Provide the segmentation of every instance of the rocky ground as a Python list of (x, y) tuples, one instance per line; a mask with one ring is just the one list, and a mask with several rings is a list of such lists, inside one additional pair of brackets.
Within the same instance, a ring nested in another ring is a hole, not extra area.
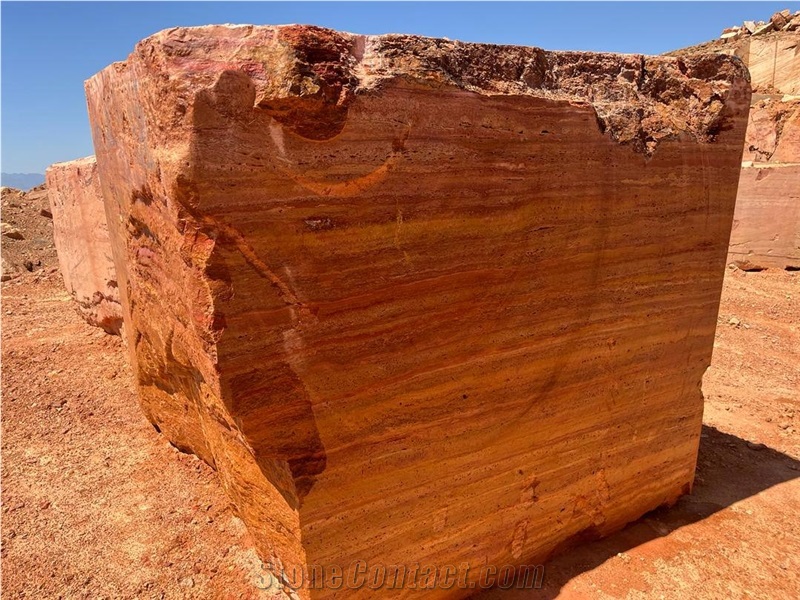
[(57, 257), (53, 241), (52, 218), (46, 191), (43, 184), (26, 192), (14, 188), (0, 187), (0, 203), (2, 207), (2, 223), (0, 223), (2, 240), (2, 282), (13, 279), (24, 273), (52, 269), (57, 267)]
[[(22, 266), (2, 288), (2, 593), (7, 598), (268, 598), (259, 588), (263, 573), (245, 528), (232, 511), (211, 470), (194, 457), (177, 452), (147, 422), (137, 408), (133, 381), (120, 340), (84, 323), (61, 285), (47, 228), (52, 226), (32, 199), (26, 203), (3, 196), (3, 219), (20, 230), (26, 242), (3, 236), (3, 259)], [(487, 597), (564, 598), (791, 598), (800, 591), (800, 431), (800, 310), (800, 273), (771, 270), (753, 273), (730, 269), (726, 276), (713, 364), (705, 377), (706, 411), (695, 491), (670, 510), (656, 511), (608, 539), (586, 545), (547, 563), (544, 589), (536, 592), (490, 592)]]

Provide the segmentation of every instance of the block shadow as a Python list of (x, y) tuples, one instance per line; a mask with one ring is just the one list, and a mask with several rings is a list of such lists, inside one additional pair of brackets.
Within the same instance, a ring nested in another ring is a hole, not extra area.
[(526, 590), (510, 589), (506, 590), (492, 589), (472, 596), (472, 600), (512, 599), (549, 600), (557, 597), (564, 586), (575, 576), (595, 568), (620, 553), (668, 534), (684, 526), (700, 521), (733, 504), (778, 484), (800, 477), (800, 461), (768, 447), (750, 444), (745, 440), (704, 425), (702, 430), (695, 484), (692, 494), (682, 497), (673, 507), (656, 509), (607, 538), (581, 545), (556, 556), (544, 564), (543, 588)]

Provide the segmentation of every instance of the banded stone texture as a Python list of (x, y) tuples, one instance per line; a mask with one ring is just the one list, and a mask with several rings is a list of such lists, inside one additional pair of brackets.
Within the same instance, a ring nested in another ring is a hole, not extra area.
[(733, 52), (743, 60), (750, 71), (752, 86), (755, 90), (771, 91), (783, 94), (794, 95), (800, 95), (800, 29), (794, 31), (776, 32), (764, 36), (747, 38), (737, 43)]
[(95, 156), (51, 165), (46, 171), (46, 185), (53, 219), (54, 239), (61, 273), (66, 287), (77, 303), (79, 312), (88, 323), (102, 328), (109, 333), (119, 334), (123, 324), (122, 313), (104, 206)]
[[(494, 565), (534, 563), (577, 541), (608, 534), (656, 507), (672, 503), (692, 485), (703, 407), (700, 383), (711, 353), (750, 96), (746, 71), (738, 60), (719, 55), (684, 59), (545, 51), (535, 48), (472, 44), (402, 35), (359, 36), (308, 26), (210, 26), (166, 30), (140, 42), (126, 62), (108, 66), (85, 84), (129, 340), (142, 405), (148, 417), (173, 443), (213, 463), (267, 564), (279, 565), (438, 565)], [(315, 597), (402, 597), (416, 590), (306, 588), (298, 593)], [(463, 597), (470, 591), (457, 586), (428, 590), (430, 597)]]

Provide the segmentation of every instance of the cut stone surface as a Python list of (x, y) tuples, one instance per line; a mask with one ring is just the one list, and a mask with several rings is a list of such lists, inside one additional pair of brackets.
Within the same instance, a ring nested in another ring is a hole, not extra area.
[[(710, 360), (750, 96), (748, 77), (740, 61), (718, 55), (682, 59), (567, 52), (474, 44), (401, 35), (359, 36), (306, 26), (210, 26), (167, 30), (142, 41), (125, 63), (113, 64), (86, 82), (87, 98), (130, 347), (144, 413), (173, 443), (213, 463), (266, 563), (278, 571), (305, 565), (368, 565), (472, 565), (466, 580), (475, 583), (482, 565), (533, 564), (580, 540), (608, 534), (656, 507), (671, 504), (692, 485), (703, 405), (699, 382)], [(417, 589), (347, 589), (346, 597), (405, 597)], [(429, 589), (429, 597), (464, 597), (472, 591), (458, 585)], [(343, 591), (306, 587), (298, 593), (325, 599)]]
[(744, 269), (783, 268), (800, 268), (800, 163), (789, 165), (784, 164), (744, 163), (741, 174), (733, 230), (731, 235), (729, 260)]
[[(751, 109), (746, 139), (744, 159), (738, 194), (734, 228), (731, 237), (730, 260), (742, 268), (800, 268), (800, 100), (773, 98), (756, 103)], [(773, 89), (781, 94), (800, 94), (800, 31), (786, 34), (777, 34), (749, 42), (749, 63), (754, 89)]]
[(81, 315), (91, 324), (102, 328), (109, 333), (119, 334), (122, 326), (122, 313), (104, 207), (94, 156), (52, 165), (46, 170), (46, 183), (53, 221), (54, 237), (61, 272), (66, 287), (78, 304)]
[(747, 53), (745, 61), (750, 71), (754, 89), (773, 89), (779, 93), (795, 95), (800, 94), (800, 31), (796, 32), (778, 33), (765, 37), (749, 40)]

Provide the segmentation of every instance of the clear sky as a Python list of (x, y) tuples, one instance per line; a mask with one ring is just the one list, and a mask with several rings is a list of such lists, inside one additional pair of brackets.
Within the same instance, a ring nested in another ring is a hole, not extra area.
[(480, 42), (532, 45), (546, 48), (657, 54), (719, 37), (722, 29), (746, 20), (765, 20), (784, 7), (796, 12), (799, 2), (633, 3), (513, 3), (485, 2), (465, 3), (323, 2), (319, 3), (195, 2), (166, 3), (108, 2), (3, 2), (0, 6), (2, 25), (2, 172), (43, 172), (48, 164), (93, 154), (84, 99), (83, 81), (113, 61), (125, 59), (137, 41), (164, 28), (219, 23), (281, 24), (286, 23), (314, 24), (362, 34), (409, 33)]

